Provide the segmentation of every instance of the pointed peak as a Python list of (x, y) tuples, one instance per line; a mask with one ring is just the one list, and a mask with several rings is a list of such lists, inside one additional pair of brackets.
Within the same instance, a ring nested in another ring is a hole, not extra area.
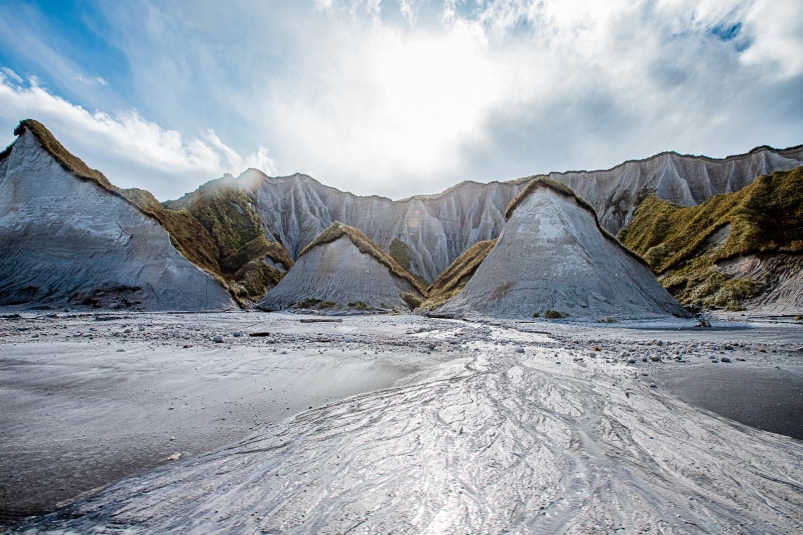
[(63, 168), (77, 177), (95, 182), (104, 188), (113, 191), (114, 187), (108, 179), (100, 171), (92, 169), (79, 158), (69, 152), (42, 123), (32, 119), (26, 119), (21, 121), (14, 131), (14, 135), (19, 136), (23, 135), (26, 131), (31, 133), (39, 142), (43, 149), (51, 155)]
[(399, 265), (395, 260), (386, 253), (372, 240), (357, 228), (336, 221), (324, 230), (299, 253), (299, 259), (313, 248), (322, 245), (333, 242), (344, 235), (364, 254), (368, 254), (385, 266), (395, 275), (409, 281), (420, 294), (426, 296), (427, 292), (423, 285), (410, 274), (408, 270)]
[(536, 176), (529, 180), (519, 194), (511, 200), (506, 209), (505, 214), (505, 220), (509, 219), (517, 207), (533, 193), (540, 188), (547, 188), (563, 196), (574, 200), (579, 205), (587, 209), (596, 217), (596, 213), (593, 207), (586, 201), (580, 197), (568, 186), (564, 184), (546, 177), (547, 176)]
[(510, 219), (517, 207), (530, 197), (533, 193), (540, 189), (546, 189), (554, 192), (563, 197), (573, 201), (580, 207), (587, 211), (594, 221), (598, 229), (603, 236), (620, 248), (627, 254), (646, 266), (650, 266), (641, 256), (622, 244), (619, 240), (600, 224), (595, 210), (591, 204), (581, 197), (575, 194), (569, 186), (543, 176), (537, 176), (525, 185), (521, 191), (509, 204), (505, 213), (505, 217), (506, 221)]

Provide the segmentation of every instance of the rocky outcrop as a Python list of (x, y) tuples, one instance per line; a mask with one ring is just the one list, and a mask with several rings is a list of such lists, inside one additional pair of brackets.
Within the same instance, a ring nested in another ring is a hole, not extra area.
[(322, 233), (306, 248), (302, 251), (295, 265), (282, 280), (257, 306), (263, 310), (274, 311), (292, 308), (312, 308), (328, 312), (362, 311), (379, 308), (408, 310), (417, 306), (426, 292), (415, 280), (359, 231), (336, 222)]
[(509, 218), (496, 244), (460, 293), (435, 311), (439, 316), (458, 317), (476, 315), (511, 318), (540, 316), (553, 317), (565, 316), (596, 319), (611, 317), (640, 317), (652, 315), (686, 315), (685, 311), (657, 281), (646, 263), (601, 228), (591, 207), (573, 194), (567, 187), (547, 179), (538, 179), (531, 182), (511, 204), (507, 214)]
[[(408, 247), (409, 271), (431, 282), (473, 244), (498, 237), (504, 225), (504, 209), (532, 177), (506, 182), (475, 183), (463, 182), (437, 195), (416, 196), (397, 201), (377, 196), (361, 197), (326, 186), (303, 174), (281, 177), (269, 177), (256, 170), (249, 170), (235, 180), (228, 178), (220, 179), (227, 184), (238, 184), (253, 200), (253, 208), (262, 220), (266, 236), (281, 243), (293, 259), (321, 232), (336, 220), (359, 229), (386, 251), (396, 239)], [(760, 147), (747, 154), (720, 159), (665, 153), (643, 160), (629, 161), (608, 170), (552, 173), (547, 177), (569, 186), (594, 207), (601, 223), (609, 232), (616, 234), (632, 220), (634, 208), (653, 192), (659, 198), (684, 206), (695, 205), (716, 194), (736, 191), (753, 182), (758, 175), (794, 168), (803, 164), (803, 146), (782, 150)]]
[(122, 196), (101, 173), (91, 169), (64, 149), (41, 124), (25, 120), (15, 132), (19, 137), (0, 161), (0, 305), (87, 305), (156, 310), (201, 310), (231, 308), (235, 304), (223, 287), (176, 251), (167, 232), (156, 218)]

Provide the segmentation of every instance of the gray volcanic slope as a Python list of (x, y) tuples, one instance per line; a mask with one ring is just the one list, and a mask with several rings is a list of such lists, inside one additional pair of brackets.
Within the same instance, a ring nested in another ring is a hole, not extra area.
[(217, 282), (178, 253), (171, 243), (167, 232), (156, 219), (147, 215), (125, 200), (93, 181), (80, 179), (62, 167), (29, 130), (25, 129), (13, 145), (11, 153), (0, 161), (0, 305), (31, 303), (61, 305), (90, 298), (112, 307), (120, 305), (125, 298), (132, 306), (154, 310), (189, 310), (229, 308), (234, 306), (232, 299)]
[(400, 296), (400, 292), (418, 293), (409, 282), (391, 273), (388, 268), (368, 254), (361, 252), (348, 236), (344, 235), (334, 241), (314, 246), (300, 257), (294, 266), (275, 288), (270, 291), (257, 306), (262, 309), (272, 311), (289, 308), (305, 300), (313, 299), (318, 301), (335, 303), (335, 309), (347, 308), (348, 304), (360, 301), (369, 307), (398, 307), (404, 310), (410, 309)]
[(647, 265), (628, 252), (613, 238), (601, 233), (591, 209), (578, 203), (573, 195), (559, 192), (552, 186), (540, 182), (531, 186), (531, 190), (514, 210), (495, 246), (462, 291), (433, 314), (440, 316), (463, 316), (477, 314), (498, 317), (532, 317), (534, 313), (544, 314), (546, 310), (554, 310), (575, 317), (593, 317), (686, 314), (684, 310), (657, 281)]
[[(336, 221), (358, 228), (385, 251), (395, 237), (408, 245), (411, 271), (432, 281), (463, 252), (477, 242), (497, 238), (504, 225), (504, 212), (509, 201), (517, 195), (527, 180), (487, 183), (463, 182), (437, 195), (427, 195), (396, 201), (377, 196), (361, 197), (326, 186), (303, 174), (281, 177), (269, 177), (256, 170), (248, 170), (237, 180), (256, 202), (255, 209), (262, 219), (266, 235), (281, 242), (293, 258), (323, 230)], [(605, 171), (550, 173), (549, 178), (568, 185), (594, 207), (602, 225), (614, 235), (632, 219), (632, 213), (637, 203), (654, 191), (659, 198), (685, 206), (697, 204), (714, 195), (738, 190), (751, 183), (758, 175), (795, 168), (803, 164), (803, 146), (780, 150), (761, 146), (747, 154), (718, 159), (666, 152), (644, 160), (630, 161)]]

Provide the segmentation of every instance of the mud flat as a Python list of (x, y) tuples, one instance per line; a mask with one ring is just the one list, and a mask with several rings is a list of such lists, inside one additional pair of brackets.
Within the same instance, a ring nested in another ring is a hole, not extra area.
[[(2, 438), (4, 496), (30, 496), (34, 477), (55, 470), (52, 487), (80, 479), (88, 450), (62, 438), (93, 434), (113, 466), (140, 450), (154, 453), (127, 474), (105, 474), (106, 487), (52, 513), (17, 522), (8, 530), (21, 533), (368, 533), (380, 532), (482, 533), (799, 533), (803, 527), (803, 442), (725, 418), (677, 386), (696, 373), (749, 377), (757, 370), (784, 370), (793, 386), (799, 379), (803, 329), (796, 325), (714, 324), (714, 330), (699, 330), (688, 320), (612, 325), (540, 321), (467, 322), (406, 316), (345, 317), (340, 323), (302, 323), (291, 314), (234, 313), (179, 316), (150, 314), (99, 322), (93, 318), (17, 318), (0, 321), (0, 378), (3, 427), (13, 426), (13, 438)], [(723, 380), (725, 398), (743, 395), (743, 378)], [(85, 458), (69, 472), (55, 469), (74, 453)], [(224, 434), (222, 417), (242, 420)], [(179, 443), (185, 435), (208, 439)], [(162, 460), (177, 452), (187, 452), (174, 461)], [(771, 415), (774, 409), (769, 403), (758, 405)]]
[[(58, 505), (117, 480), (175, 460), (189, 458), (241, 439), (268, 424), (343, 398), (392, 386), (397, 380), (418, 370), (430, 357), (419, 352), (411, 355), (371, 344), (370, 355), (365, 341), (380, 331), (389, 336), (400, 329), (385, 324), (380, 330), (353, 320), (349, 325), (323, 323), (301, 324), (299, 316), (228, 314), (115, 316), (103, 315), (0, 319), (0, 497), (0, 514), (7, 519), (55, 509)], [(335, 345), (332, 335), (342, 338)]]

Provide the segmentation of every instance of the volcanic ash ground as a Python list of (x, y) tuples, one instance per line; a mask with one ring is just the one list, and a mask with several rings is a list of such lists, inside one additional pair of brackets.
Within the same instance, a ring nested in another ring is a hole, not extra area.
[(409, 337), (439, 347), (451, 343), (450, 357), (387, 390), (356, 396), (279, 422), (233, 446), (119, 484), (61, 514), (41, 518), (21, 527), (24, 533), (506, 533), (800, 533), (803, 528), (803, 448), (797, 440), (753, 429), (695, 408), (642, 380), (647, 364), (605, 357), (581, 346), (532, 332), (454, 322), (452, 328), (410, 333)]

